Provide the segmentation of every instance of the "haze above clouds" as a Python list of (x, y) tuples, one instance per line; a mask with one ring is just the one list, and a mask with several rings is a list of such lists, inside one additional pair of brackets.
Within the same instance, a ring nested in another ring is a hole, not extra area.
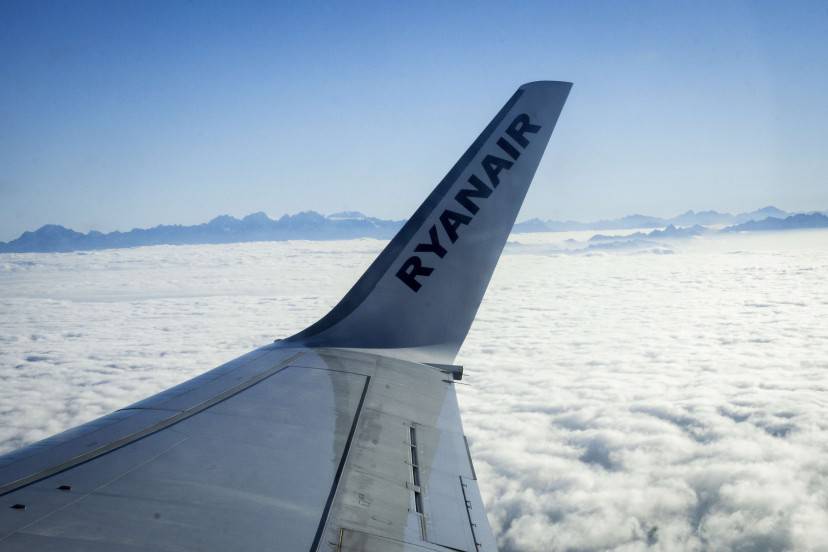
[[(591, 233), (513, 235), (458, 361), (466, 366), (465, 384), (458, 387), (464, 421), (491, 521), (503, 551), (592, 550), (828, 550), (828, 400), (828, 327), (828, 230), (649, 241), (631, 249), (575, 250), (568, 238), (585, 240)], [(225, 245), (165, 246), (81, 253), (0, 255), (0, 453), (43, 438), (161, 390), (313, 322), (343, 295), (385, 243), (376, 239), (335, 242), (272, 242)]]

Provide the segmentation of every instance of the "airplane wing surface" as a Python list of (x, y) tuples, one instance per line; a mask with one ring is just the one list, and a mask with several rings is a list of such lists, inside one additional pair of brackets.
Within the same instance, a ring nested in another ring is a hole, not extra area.
[(477, 310), (496, 263), (570, 89), (570, 83), (536, 81), (520, 88), (339, 304), (318, 322), (294, 336), (269, 344), (180, 385), (94, 421), (0, 457), (0, 550), (111, 551), (202, 551), (253, 550), (349, 552), (401, 551), (496, 551), (496, 544), (488, 523), (462, 425), (454, 387), (463, 369), (452, 364)]

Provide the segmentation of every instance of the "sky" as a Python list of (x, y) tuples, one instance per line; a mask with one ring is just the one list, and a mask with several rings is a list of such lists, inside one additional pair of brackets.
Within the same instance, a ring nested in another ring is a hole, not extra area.
[(194, 224), (224, 213), (239, 216), (262, 210), (273, 217), (310, 209), (326, 213), (353, 209), (384, 218), (407, 218), (521, 82), (545, 79), (574, 81), (574, 87), (519, 218), (594, 219), (637, 213), (668, 216), (690, 209), (745, 211), (771, 204), (787, 210), (828, 210), (828, 102), (828, 6), (823, 2), (418, 2), (414, 3), (136, 2), (0, 2), (0, 241), (51, 222), (82, 231), (128, 229), (166, 223)]

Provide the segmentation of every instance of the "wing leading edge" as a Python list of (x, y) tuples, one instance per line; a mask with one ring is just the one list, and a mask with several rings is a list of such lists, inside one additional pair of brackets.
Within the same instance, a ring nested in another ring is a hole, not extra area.
[(4, 550), (296, 550), (350, 552), (447, 550), (475, 552), (496, 550), (463, 431), (453, 383), (460, 373), (450, 365), (468, 330), (571, 85), (558, 82), (539, 82), (522, 85), (346, 296), (328, 315), (302, 332), (259, 349), (171, 389), (89, 423), (0, 457), (0, 547)]

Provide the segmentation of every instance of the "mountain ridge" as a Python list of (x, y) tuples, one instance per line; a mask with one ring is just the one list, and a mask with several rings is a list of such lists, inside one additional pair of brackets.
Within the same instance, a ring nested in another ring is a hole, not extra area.
[(634, 214), (614, 219), (604, 219), (588, 222), (581, 222), (569, 220), (564, 221), (533, 219), (519, 223), (515, 225), (515, 232), (573, 231), (578, 230), (616, 230), (642, 228), (661, 228), (671, 225), (678, 226), (739, 224), (753, 220), (759, 220), (769, 217), (783, 218), (794, 213), (789, 213), (773, 206), (767, 206), (753, 211), (735, 214), (713, 210), (697, 211), (689, 210), (676, 216), (669, 218), (656, 217), (647, 215)]
[(117, 231), (102, 233), (94, 230), (85, 234), (57, 225), (46, 225), (34, 231), (26, 231), (18, 238), (6, 243), (0, 241), (0, 253), (45, 252), (63, 252), (145, 246), (150, 245), (176, 245), (247, 242), (254, 241), (280, 241), (294, 239), (325, 240), (346, 239), (363, 237), (390, 238), (402, 225), (404, 221), (385, 220), (362, 215), (357, 218), (356, 213), (340, 213), (335, 217), (327, 217), (314, 211), (305, 211), (292, 215), (284, 215), (278, 219), (272, 219), (262, 212), (252, 213), (240, 219), (229, 215), (220, 215), (205, 223), (187, 226), (181, 225), (160, 225), (150, 228), (136, 228), (125, 232)]
[[(85, 234), (59, 225), (48, 224), (34, 231), (26, 231), (14, 240), (0, 243), (0, 253), (63, 252), (134, 247), (152, 245), (182, 245), (294, 240), (327, 240), (365, 238), (390, 239), (404, 223), (404, 220), (388, 220), (371, 217), (356, 211), (346, 211), (325, 215), (312, 211), (305, 211), (272, 219), (261, 210), (240, 219), (229, 215), (220, 215), (207, 222), (195, 225), (166, 225), (105, 233), (93, 230)], [(820, 213), (794, 214), (769, 206), (753, 211), (734, 215), (711, 210), (698, 212), (690, 210), (669, 219), (636, 214), (618, 218), (587, 222), (532, 219), (516, 224), (513, 232), (520, 233), (582, 230), (612, 230), (638, 228), (665, 228), (658, 233), (677, 234), (700, 233), (700, 227), (711, 225), (732, 224), (723, 231), (749, 231), (828, 226), (828, 218)], [(599, 241), (603, 236), (598, 235), (595, 241)]]

